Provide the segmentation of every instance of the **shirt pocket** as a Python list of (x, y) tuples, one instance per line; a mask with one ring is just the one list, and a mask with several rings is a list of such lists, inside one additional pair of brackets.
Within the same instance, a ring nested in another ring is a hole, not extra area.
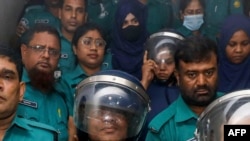
[[(57, 124), (56, 126), (55, 126), (59, 136), (58, 136), (60, 141), (68, 141), (68, 116), (65, 114), (61, 113), (61, 111), (60, 111), (61, 109), (57, 109), (57, 111), (58, 115), (56, 120)], [(65, 108), (64, 110), (66, 110)], [(64, 115), (61, 115), (62, 114)]]

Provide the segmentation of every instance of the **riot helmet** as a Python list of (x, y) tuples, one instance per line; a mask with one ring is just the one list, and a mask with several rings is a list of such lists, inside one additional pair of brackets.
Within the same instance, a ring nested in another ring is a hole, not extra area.
[(105, 71), (102, 71), (96, 74), (85, 79), (77, 85), (75, 98), (74, 109), (74, 121), (77, 128), (83, 132), (88, 134), (90, 140), (123, 140), (134, 139), (138, 137), (145, 120), (146, 116), (150, 109), (149, 102), (149, 98), (139, 80), (133, 76), (124, 72), (116, 70), (109, 70)]
[[(153, 60), (158, 66), (161, 70), (166, 70), (167, 66), (172, 62), (174, 63), (174, 55), (178, 47), (178, 45), (179, 41), (184, 40), (184, 37), (180, 34), (174, 30), (169, 29), (165, 29), (153, 34), (152, 34), (146, 42), (145, 45), (145, 50), (148, 51), (148, 54), (147, 58)], [(168, 58), (172, 56), (173, 59), (170, 63)], [(161, 80), (160, 81), (164, 82), (167, 80)], [(165, 78), (160, 78), (163, 79), (167, 79)]]
[(200, 141), (223, 141), (224, 139), (224, 125), (239, 125), (250, 124), (250, 90), (240, 90), (238, 91), (232, 92), (221, 97), (212, 102), (202, 113), (198, 119), (197, 124), (197, 126), (195, 134), (195, 140)]

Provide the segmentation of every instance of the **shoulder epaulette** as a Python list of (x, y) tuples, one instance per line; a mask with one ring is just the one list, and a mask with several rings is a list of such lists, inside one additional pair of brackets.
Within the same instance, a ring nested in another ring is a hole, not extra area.
[(44, 6), (40, 5), (32, 5), (34, 6), (30, 6), (25, 9), (25, 13), (32, 11), (39, 11), (44, 9)]
[(174, 103), (170, 105), (167, 109), (164, 110), (159, 114), (155, 117), (154, 117), (152, 121), (150, 122), (148, 127), (150, 131), (157, 133), (159, 132), (163, 125), (171, 119), (174, 115), (176, 111), (174, 108), (170, 108), (177, 102), (174, 102)]

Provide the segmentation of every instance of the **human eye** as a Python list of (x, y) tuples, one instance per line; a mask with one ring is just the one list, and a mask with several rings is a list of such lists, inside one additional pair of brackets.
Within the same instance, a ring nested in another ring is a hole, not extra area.
[(46, 46), (36, 45), (32, 47), (34, 50), (39, 52), (44, 50), (46, 48), (44, 47)]
[(1, 77), (2, 78), (6, 80), (13, 80), (17, 77), (15, 77), (15, 73), (13, 71), (9, 70), (6, 70), (2, 71), (0, 75)]
[(195, 12), (195, 14), (202, 14), (203, 12), (203, 10), (201, 9), (197, 9)]
[(186, 10), (185, 13), (187, 15), (193, 15), (194, 13), (194, 11), (192, 10)]
[(214, 70), (209, 70), (205, 72), (205, 76), (210, 77), (214, 74)]
[(87, 46), (89, 46), (91, 43), (91, 39), (89, 38), (84, 38), (82, 41), (83, 44)]
[(128, 21), (126, 19), (123, 23), (123, 27), (126, 27), (128, 25)]
[(166, 63), (167, 65), (171, 65), (174, 64), (174, 60), (167, 60)]
[(72, 8), (69, 6), (65, 6), (64, 10), (67, 11), (71, 11)]
[(97, 39), (95, 43), (96, 45), (96, 46), (100, 47), (104, 47), (106, 44), (104, 40), (98, 39)]
[(59, 51), (55, 49), (49, 49), (49, 54), (54, 55), (55, 56), (59, 54)]
[(134, 18), (132, 21), (133, 24), (137, 24), (138, 22), (137, 18)]
[(9, 80), (13, 80), (15, 77), (11, 74), (6, 74), (2, 77), (4, 77), (4, 79)]
[(79, 13), (84, 13), (84, 9), (82, 8), (78, 8), (77, 11)]
[(234, 42), (233, 42), (229, 42), (228, 45), (230, 47), (234, 47), (238, 44)]
[(246, 40), (242, 42), (241, 45), (244, 46), (248, 46), (249, 44), (249, 40)]
[(89, 114), (93, 117), (99, 117), (103, 115), (103, 111), (100, 109), (95, 109)]
[(197, 76), (197, 73), (193, 72), (188, 72), (187, 74), (188, 78), (193, 79)]

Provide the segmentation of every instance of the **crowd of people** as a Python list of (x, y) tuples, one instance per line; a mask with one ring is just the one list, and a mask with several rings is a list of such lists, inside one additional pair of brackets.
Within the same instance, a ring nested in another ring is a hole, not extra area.
[(4, 96), (0, 95), (0, 140), (15, 140), (82, 141), (86, 140), (145, 141), (165, 140), (170, 141), (184, 141), (194, 139), (197, 122), (204, 110), (216, 99), (229, 93), (250, 88), (250, 2), (246, 0), (232, 0), (228, 1), (212, 0), (45, 0), (41, 3), (30, 0), (30, 4), (24, 9), (16, 28), (15, 42), (8, 45), (0, 45), (0, 88)]

